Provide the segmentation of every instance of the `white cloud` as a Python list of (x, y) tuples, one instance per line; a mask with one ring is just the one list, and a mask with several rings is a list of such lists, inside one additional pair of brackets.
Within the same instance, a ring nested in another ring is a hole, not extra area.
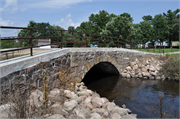
[(18, 0), (5, 0), (5, 4), (1, 9), (0, 7), (0, 12), (5, 11), (9, 11), (7, 12), (13, 13), (17, 11), (18, 10), (17, 1)]
[(71, 14), (68, 14), (65, 19), (63, 17), (59, 22), (58, 20), (57, 24), (67, 30), (69, 26), (74, 26), (75, 28), (79, 26), (80, 26), (81, 23), (74, 23), (71, 18)]
[(49, 8), (56, 9), (68, 7), (70, 5), (82, 2), (90, 2), (93, 0), (39, 0), (41, 1), (37, 1), (32, 3), (28, 3), (27, 6), (31, 8), (33, 7), (34, 8)]
[(0, 20), (0, 26), (11, 26), (15, 23), (13, 22), (12, 22), (9, 20), (3, 20), (1, 17)]

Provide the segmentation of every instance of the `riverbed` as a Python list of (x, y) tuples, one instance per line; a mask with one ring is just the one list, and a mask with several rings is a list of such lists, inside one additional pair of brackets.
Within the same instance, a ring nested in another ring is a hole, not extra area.
[[(161, 114), (167, 118), (170, 118), (176, 115), (179, 116), (179, 82), (176, 82), (164, 80), (165, 81), (159, 80), (146, 80), (134, 78), (129, 79), (120, 77), (121, 76), (112, 76), (104, 74), (98, 75), (95, 77), (90, 74), (88, 75), (90, 76), (86, 76), (84, 80), (83, 80), (86, 86), (90, 89), (97, 92), (98, 93), (103, 97), (105, 97), (112, 101), (114, 100), (115, 104), (116, 104), (121, 107), (124, 103), (125, 104), (127, 108), (131, 110), (133, 114), (138, 114), (138, 118), (157, 118), (161, 116), (160, 112), (164, 112)], [(162, 104), (161, 106), (159, 105)]]

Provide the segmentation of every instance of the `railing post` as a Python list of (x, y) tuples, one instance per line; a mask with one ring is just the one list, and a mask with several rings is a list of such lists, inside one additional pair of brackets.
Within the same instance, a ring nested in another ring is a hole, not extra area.
[(32, 46), (32, 30), (31, 28), (30, 34), (31, 40), (30, 38), (31, 46), (30, 51), (31, 53), (31, 57), (33, 55)]
[(106, 35), (105, 37), (105, 48), (106, 46)]
[(57, 49), (58, 47), (58, 38), (57, 40), (56, 38), (57, 42), (56, 45), (57, 43)]
[(118, 39), (118, 49), (119, 47), (119, 37)]
[(10, 39), (9, 41), (9, 49), (10, 47)]
[(86, 35), (86, 48), (88, 46), (87, 39), (87, 32)]
[(62, 29), (61, 31), (61, 50), (62, 48)]

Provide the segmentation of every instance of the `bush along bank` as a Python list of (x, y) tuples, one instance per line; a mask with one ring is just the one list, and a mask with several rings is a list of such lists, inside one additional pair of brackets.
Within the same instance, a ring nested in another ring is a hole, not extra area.
[[(164, 80), (166, 79), (179, 81), (179, 77), (173, 77), (173, 78), (167, 75), (166, 75), (168, 71), (167, 72), (164, 66), (167, 65), (167, 61), (165, 59), (164, 61), (162, 60), (156, 59), (152, 57), (149, 58), (143, 59), (140, 61), (137, 59), (135, 59), (135, 61), (129, 63), (129, 66), (128, 66), (122, 71), (121, 76), (125, 78), (134, 78), (147, 79)], [(167, 58), (162, 56), (161, 58), (166, 59), (164, 58)], [(176, 72), (180, 72), (178, 71), (180, 70), (176, 71)], [(171, 62), (170, 60), (169, 62)]]
[[(117, 106), (114, 102), (110, 102), (107, 98), (102, 97), (98, 94), (97, 93), (90, 90), (85, 86), (83, 82), (79, 83), (76, 83), (75, 90), (73, 91), (60, 89), (56, 88), (50, 91), (48, 95), (49, 100), (48, 103), (48, 108), (44, 109), (43, 108), (43, 92), (37, 89), (31, 93), (30, 98), (27, 100), (31, 101), (28, 103), (30, 108), (31, 116), (29, 117), (34, 118), (60, 119), (107, 119), (125, 119), (123, 118), (130, 119), (136, 119), (137, 115), (138, 114), (132, 114), (130, 110), (124, 105), (122, 105), (122, 107)], [(8, 105), (6, 110), (10, 109)], [(3, 105), (2, 106), (6, 107), (7, 104)], [(13, 113), (13, 111), (10, 112)]]

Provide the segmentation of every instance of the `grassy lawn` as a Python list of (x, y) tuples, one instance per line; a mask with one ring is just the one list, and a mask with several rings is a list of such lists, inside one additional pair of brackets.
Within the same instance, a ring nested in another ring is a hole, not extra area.
[(156, 50), (152, 49), (132, 49), (135, 50), (147, 52), (158, 53), (163, 53), (163, 51), (164, 49), (164, 53), (171, 52), (176, 52), (180, 51), (179, 49), (175, 48), (167, 48), (163, 49), (157, 49)]
[(166, 54), (166, 56), (180, 56), (180, 54)]

